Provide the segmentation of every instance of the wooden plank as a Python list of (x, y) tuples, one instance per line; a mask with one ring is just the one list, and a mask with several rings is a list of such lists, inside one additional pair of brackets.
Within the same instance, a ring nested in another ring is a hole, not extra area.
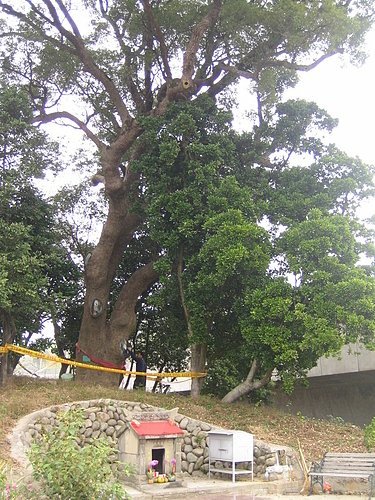
[(356, 461), (342, 460), (338, 460), (334, 459), (336, 460), (326, 460), (322, 463), (327, 464), (339, 464), (337, 465), (346, 464), (352, 464), (356, 466), (374, 466), (375, 464), (375, 462), (363, 461)]
[(321, 465), (325, 466), (330, 467), (334, 466), (341, 467), (349, 466), (361, 468), (369, 468), (374, 467), (375, 463), (363, 463), (365, 462), (360, 463), (356, 463), (344, 461), (340, 462), (333, 461), (331, 462), (325, 462)]
[(373, 475), (372, 473), (368, 474), (364, 474), (353, 472), (335, 472), (331, 471), (332, 472), (326, 472), (322, 471), (324, 472), (309, 472), (309, 476), (326, 476), (355, 477), (365, 477), (367, 478)]
[(364, 470), (346, 469), (323, 469), (318, 472), (320, 472), (328, 474), (331, 473), (340, 473), (344, 474), (345, 473), (356, 473), (364, 475), (368, 474), (373, 474), (375, 470), (371, 469)]
[(375, 458), (359, 457), (324, 457), (324, 461), (326, 462), (330, 462), (334, 461), (339, 462), (364, 462), (373, 463), (375, 462)]
[(371, 458), (375, 459), (375, 453), (341, 453), (327, 452), (324, 456), (324, 458), (329, 457), (345, 457), (362, 458), (366, 458), (371, 459)]

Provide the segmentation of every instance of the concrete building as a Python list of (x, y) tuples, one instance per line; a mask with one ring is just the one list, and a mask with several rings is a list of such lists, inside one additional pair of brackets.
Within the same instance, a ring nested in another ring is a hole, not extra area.
[(367, 350), (359, 344), (350, 344), (343, 348), (339, 357), (324, 357), (319, 359), (317, 366), (308, 373), (308, 387), (298, 383), (292, 395), (287, 395), (279, 389), (275, 395), (273, 403), (280, 408), (295, 413), (299, 412), (303, 415), (317, 418), (341, 420), (363, 426), (368, 424), (375, 415), (375, 352)]

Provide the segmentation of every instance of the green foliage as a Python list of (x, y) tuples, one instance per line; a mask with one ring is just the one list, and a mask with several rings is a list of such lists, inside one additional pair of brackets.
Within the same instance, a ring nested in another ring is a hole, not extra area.
[(12, 477), (12, 471), (10, 467), (4, 462), (0, 460), (0, 500), (16, 500), (19, 498), (26, 498), (25, 493), (26, 491), (24, 485), (19, 482), (15, 482)]
[[(46, 318), (52, 318), (56, 322), (64, 316), (64, 311), (73, 309), (71, 305), (72, 298), (77, 294), (79, 275), (77, 268), (65, 247), (61, 242), (61, 235), (57, 228), (55, 207), (34, 185), (35, 179), (44, 175), (46, 169), (53, 170), (59, 165), (57, 144), (47, 140), (47, 136), (31, 125), (32, 111), (31, 104), (26, 92), (20, 87), (0, 83), (0, 144), (1, 148), (0, 191), (0, 338), (6, 338), (8, 342), (27, 343), (32, 346), (31, 335), (40, 331)], [(9, 324), (13, 325), (10, 332)]]
[(73, 498), (78, 500), (99, 499), (120, 499), (129, 498), (122, 485), (118, 483), (113, 475), (109, 458), (112, 453), (112, 448), (108, 441), (101, 439), (97, 439), (82, 448), (77, 442), (79, 429), (83, 426), (84, 420), (83, 412), (78, 410), (70, 410), (60, 415), (58, 425), (43, 436), (41, 442), (31, 444), (28, 456), (33, 467), (33, 476), (41, 483), (42, 491), (49, 498)]
[(365, 426), (364, 431), (364, 442), (368, 452), (374, 452), (375, 448), (375, 417), (374, 417), (369, 424)]
[(40, 307), (41, 298), (38, 293), (40, 288), (44, 286), (46, 282), (43, 272), (43, 261), (39, 255), (34, 255), (31, 248), (30, 241), (31, 237), (29, 231), (20, 223), (7, 224), (0, 218), (0, 257), (2, 272), (2, 285), (0, 295), (2, 299), (0, 303), (0, 309), (7, 311), (12, 311), (14, 307), (18, 307), (21, 303), (24, 314)]
[[(374, 344), (373, 277), (356, 267), (361, 253), (372, 238), (353, 217), (359, 202), (373, 192), (372, 169), (326, 144), (325, 137), (337, 122), (313, 103), (297, 100), (283, 102), (283, 92), (297, 83), (297, 71), (314, 67), (319, 60), (344, 51), (360, 59), (361, 43), (375, 11), (374, 3), (367, 0), (348, 2), (328, 0), (295, 1), (291, 0), (205, 2), (198, 0), (143, 2), (128, 0), (105, 2), (82, 0), (77, 6), (56, 4), (56, 15), (52, 20), (46, 3), (22, 0), (18, 8), (0, 4), (0, 9), (15, 21), (8, 37), (2, 39), (3, 65), (8, 76), (27, 85), (32, 111), (28, 109), (21, 91), (4, 93), (4, 119), (9, 112), (11, 133), (2, 140), (11, 153), (18, 149), (7, 145), (21, 129), (34, 112), (35, 120), (70, 119), (98, 146), (100, 139), (106, 144), (92, 163), (96, 169), (99, 157), (110, 212), (99, 245), (95, 272), (85, 274), (89, 294), (101, 292), (110, 316), (123, 289), (125, 296), (132, 287), (123, 288), (134, 272), (146, 263), (157, 260), (160, 281), (153, 287), (151, 299), (145, 289), (138, 307), (142, 346), (148, 347), (153, 366), (173, 365), (173, 350), (180, 365), (188, 344), (200, 342), (207, 346), (209, 370), (223, 377), (227, 387), (243, 380), (254, 359), (258, 359), (259, 377), (276, 367), (290, 387), (294, 377), (303, 374), (324, 352), (335, 353), (345, 341), (358, 337), (368, 345)], [(49, 309), (61, 326), (69, 327), (78, 320), (81, 300), (73, 301), (75, 267), (64, 263), (64, 252), (53, 252), (47, 293)], [(229, 109), (233, 86), (241, 75), (251, 79), (251, 90), (258, 103), (257, 121), (247, 134), (235, 134)], [(100, 323), (85, 325), (81, 331), (100, 337)], [(179, 70), (192, 76), (192, 84), (182, 90)], [(92, 249), (86, 244), (74, 246), (84, 256)], [(140, 221), (116, 229), (129, 216)], [(80, 28), (76, 13), (90, 21)], [(46, 246), (51, 244), (47, 230), (41, 239)], [(166, 355), (153, 354), (158, 348), (157, 334), (162, 340), (158, 346)], [(5, 284), (8, 275), (0, 270), (0, 283)], [(118, 350), (116, 338), (106, 352)], [(111, 292), (110, 283), (97, 277), (114, 277)], [(55, 113), (74, 103), (70, 112)], [(32, 240), (30, 245), (48, 260)], [(22, 218), (15, 222), (36, 227)], [(0, 297), (5, 301), (5, 286), (1, 286)], [(25, 154), (16, 166), (24, 167)], [(74, 315), (65, 311), (73, 303)], [(56, 277), (69, 276), (62, 284)], [(115, 270), (124, 249), (125, 257)], [(131, 235), (127, 228), (138, 226)], [(211, 8), (217, 6), (217, 19)]]

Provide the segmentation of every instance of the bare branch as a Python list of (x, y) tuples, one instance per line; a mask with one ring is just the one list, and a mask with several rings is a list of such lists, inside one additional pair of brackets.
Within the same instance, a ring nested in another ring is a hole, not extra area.
[(341, 48), (337, 49), (329, 52), (321, 56), (313, 62), (309, 64), (301, 64), (295, 63), (285, 60), (271, 60), (264, 63), (263, 67), (283, 67), (296, 70), (297, 71), (309, 71), (317, 67), (320, 63), (329, 58), (337, 54), (341, 54), (345, 51)]
[(52, 122), (58, 119), (66, 119), (76, 124), (86, 135), (89, 139), (91, 139), (101, 152), (106, 147), (104, 143), (89, 129), (85, 123), (75, 116), (69, 112), (65, 111), (60, 111), (47, 114), (42, 114), (34, 117), (32, 120), (33, 123), (39, 123), (39, 124)]
[[(84, 42), (74, 22), (60, 0), (56, 0), (58, 4), (63, 11), (65, 16), (68, 16), (68, 22), (72, 28), (73, 32), (66, 29), (62, 24), (55, 8), (50, 0), (43, 0), (51, 15), (52, 19), (50, 19), (38, 10), (34, 8), (33, 10), (60, 33), (65, 39), (71, 43), (75, 50), (69, 49), (69, 52), (73, 53), (79, 58), (83, 65), (85, 71), (90, 74), (103, 85), (116, 108), (122, 121), (123, 126), (130, 126), (133, 120), (116, 86), (108, 75), (97, 65), (92, 56), (85, 46)], [(19, 12), (15, 11), (12, 7), (4, 3), (0, 0), (0, 6), (6, 12), (22, 20), (34, 28), (35, 27), (28, 17)], [(43, 37), (56, 44), (56, 40), (48, 36), (37, 27), (38, 31), (42, 33)], [(62, 44), (62, 48), (66, 50), (66, 46)], [(33, 4), (28, 0), (31, 6)]]
[(164, 75), (167, 80), (172, 80), (172, 75), (171, 70), (169, 65), (168, 54), (168, 50), (166, 45), (164, 36), (156, 19), (154, 15), (153, 10), (148, 0), (141, 0), (143, 5), (146, 16), (151, 30), (159, 43), (161, 56), (162, 58), (165, 75)]
[(125, 56), (125, 65), (128, 71), (127, 71), (125, 76), (129, 91), (132, 97), (138, 111), (141, 112), (144, 110), (145, 105), (142, 98), (141, 94), (138, 89), (134, 81), (131, 76), (132, 71), (131, 66), (131, 52), (128, 46), (124, 42), (124, 38), (120, 32), (119, 28), (116, 23), (108, 14), (108, 3), (106, 0), (106, 5), (103, 4), (103, 0), (99, 0), (99, 7), (102, 15), (107, 21), (112, 28), (120, 48)]

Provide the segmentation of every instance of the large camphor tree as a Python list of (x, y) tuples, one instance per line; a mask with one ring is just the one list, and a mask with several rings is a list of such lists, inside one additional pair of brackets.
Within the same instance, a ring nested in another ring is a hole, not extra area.
[[(207, 98), (223, 109), (230, 103), (231, 93), (240, 79), (249, 80), (249, 91), (256, 99), (258, 106), (257, 124), (252, 135), (252, 154), (247, 154), (247, 161), (258, 171), (270, 171), (278, 137), (265, 143), (264, 129), (272, 120), (272, 111), (286, 89), (295, 84), (298, 72), (311, 70), (328, 57), (343, 53), (361, 58), (360, 47), (374, 11), (371, 0), (327, 0), (211, 0), (86, 0), (71, 2), (63, 0), (19, 0), (15, 2), (0, 1), (0, 10), (8, 26), (4, 26), (2, 68), (8, 76), (22, 82), (33, 100), (35, 126), (55, 122), (72, 125), (96, 146), (97, 155), (93, 162), (93, 183), (103, 183), (108, 205), (108, 212), (98, 243), (85, 261), (86, 294), (83, 318), (79, 335), (79, 345), (83, 351), (118, 364), (122, 361), (120, 343), (133, 335), (136, 327), (136, 307), (139, 297), (148, 290), (165, 270), (158, 262), (165, 253), (162, 242), (156, 241), (149, 245), (137, 267), (131, 269), (116, 296), (112, 296), (111, 289), (121, 263), (136, 240), (149, 231), (150, 202), (149, 197), (153, 181), (164, 175), (164, 169), (186, 152), (184, 121), (180, 122), (181, 131), (174, 129), (165, 141), (166, 119), (172, 106)], [(185, 260), (181, 247), (172, 242), (177, 289), (185, 318), (193, 371), (204, 372), (208, 337), (194, 331), (194, 324), (203, 324), (205, 315), (197, 304), (190, 307), (184, 289), (183, 276)], [(254, 226), (261, 216), (261, 209), (243, 209), (251, 215), (251, 223), (246, 225), (239, 210), (221, 215), (204, 229), (217, 233), (217, 241), (212, 240), (211, 250), (220, 250), (219, 227), (225, 218), (232, 224), (235, 238), (252, 238), (253, 245), (246, 251), (236, 244), (232, 250), (233, 257), (239, 263), (237, 252), (239, 247), (249, 264), (252, 258), (266, 271), (266, 250), (259, 251), (265, 230)], [(160, 171), (153, 169), (151, 151), (156, 151), (155, 140), (162, 137), (164, 145), (155, 161)], [(198, 147), (194, 151), (197, 171), (209, 160), (206, 151), (201, 154)], [(215, 168), (226, 170), (228, 158), (213, 151)], [(223, 265), (223, 277), (228, 277), (228, 253), (217, 261)], [(210, 245), (206, 245), (201, 264), (209, 265)], [(192, 394), (199, 393), (201, 381), (193, 380)], [(262, 360), (252, 361), (251, 375), (256, 373)], [(204, 278), (196, 271), (200, 288), (204, 287)], [(189, 227), (180, 232), (189, 240)], [(267, 176), (261, 176), (261, 182), (267, 182)], [(218, 274), (209, 286), (220, 279)], [(233, 282), (231, 291), (237, 291)]]

